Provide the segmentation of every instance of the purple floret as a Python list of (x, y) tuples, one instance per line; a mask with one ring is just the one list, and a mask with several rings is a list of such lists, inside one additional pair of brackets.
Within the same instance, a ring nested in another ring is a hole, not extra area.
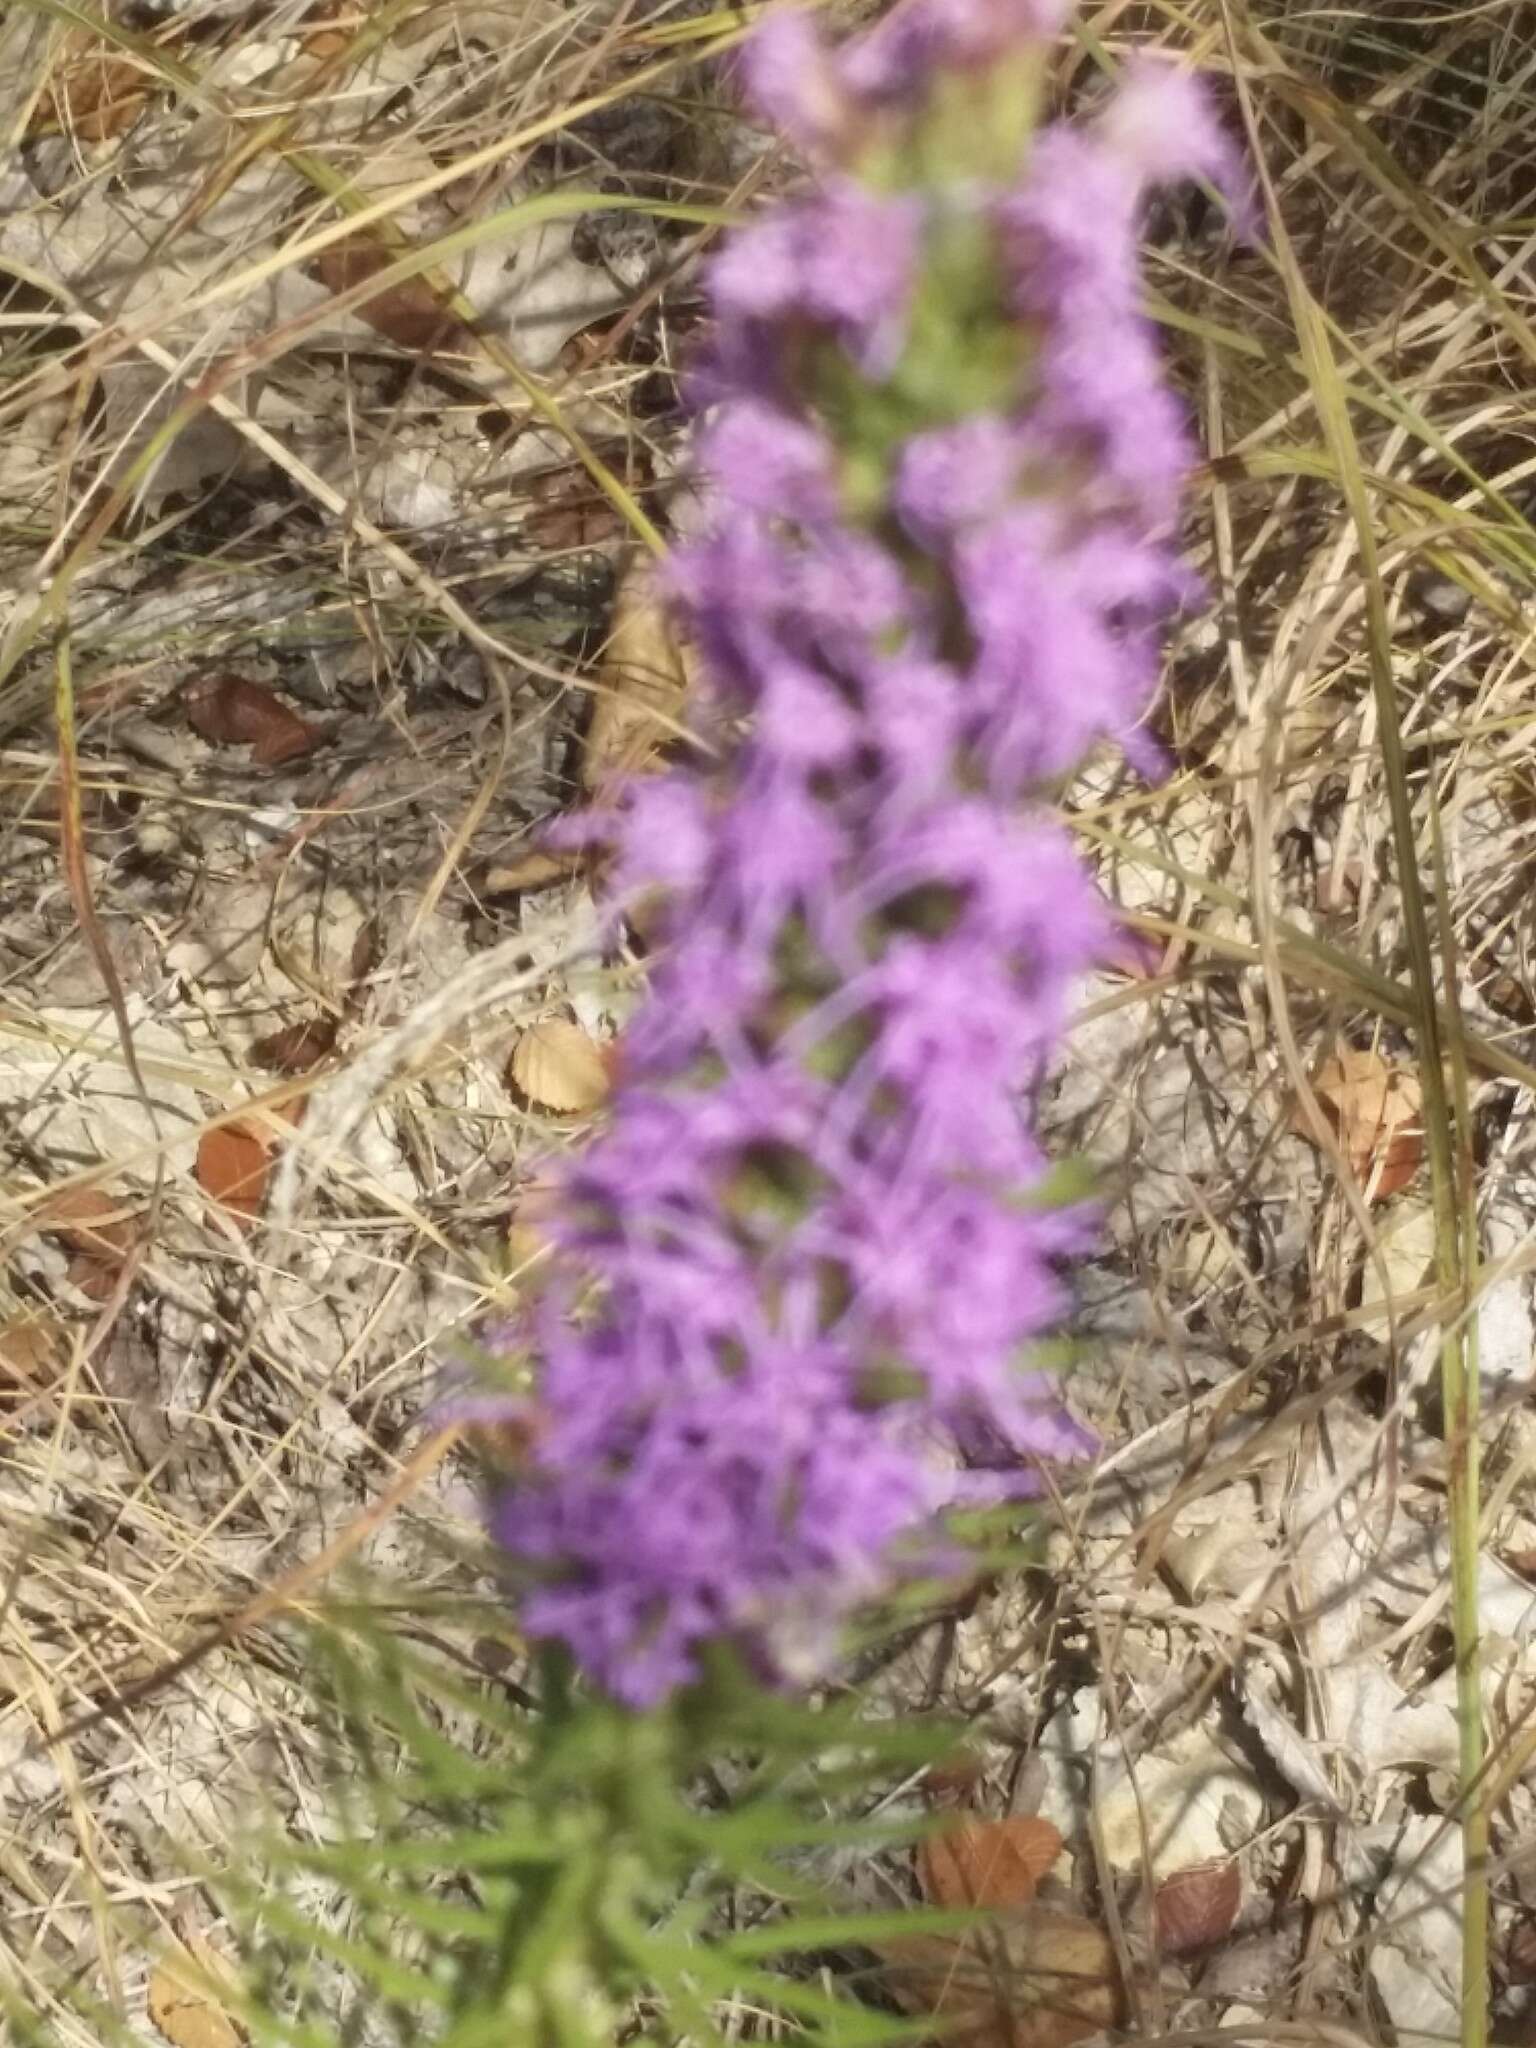
[(695, 1680), (708, 1645), (730, 1643), (767, 1677), (798, 1683), (834, 1660), (849, 1615), (911, 1573), (946, 1566), (945, 1510), (1038, 1491), (1046, 1465), (1092, 1451), (1037, 1356), (1071, 1306), (1063, 1265), (1093, 1243), (1092, 1209), (1050, 1202), (1031, 1109), (1077, 980), (1107, 948), (1109, 919), (1044, 794), (1101, 739), (1133, 740), (1155, 694), (1163, 623), (1190, 592), (1172, 530), (1191, 445), (1141, 308), (1135, 237), (1149, 183), (1197, 174), (1242, 203), (1240, 167), (1194, 82), (1163, 67), (1138, 67), (1101, 115), (1037, 135), (1011, 188), (967, 191), (965, 227), (990, 237), (998, 323), (1012, 321), (1017, 367), (966, 408), (907, 372), (927, 263), (955, 224), (956, 199), (900, 190), (858, 184), (856, 140), (920, 106), (936, 67), (979, 68), (1064, 26), (1065, 0), (910, 0), (857, 43), (832, 53), (799, 15), (771, 20), (745, 60), (756, 103), (826, 167), (820, 186), (736, 235), (708, 274), (715, 329), (694, 390), (707, 409), (698, 441), (713, 523), (668, 563), (665, 581), (702, 663), (694, 722), (710, 743), (579, 831), (608, 838), (616, 906), (645, 901), (651, 988), (623, 1041), (622, 1075), (604, 1128), (564, 1166), (550, 1224), (556, 1275), (514, 1340), (538, 1361), (536, 1393), (508, 1404), (529, 1444), (525, 1470), (498, 1497), (492, 1524), (520, 1579), (527, 1632), (564, 1643), (591, 1679), (638, 1709)]

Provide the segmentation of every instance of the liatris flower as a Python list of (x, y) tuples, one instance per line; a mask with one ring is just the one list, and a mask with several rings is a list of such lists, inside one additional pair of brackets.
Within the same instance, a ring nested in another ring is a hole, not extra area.
[(560, 1273), (531, 1318), (537, 1389), (519, 1411), (530, 1443), (526, 1470), (496, 1504), (494, 1531), (528, 1577), (522, 1616), (619, 1698), (643, 1707), (697, 1676), (702, 1645), (730, 1641), (772, 1676), (802, 1676), (829, 1656), (853, 1607), (941, 1556), (944, 1509), (1036, 1488), (1042, 1463), (1090, 1448), (1030, 1353), (1069, 1308), (1060, 1264), (1093, 1240), (1091, 1213), (1055, 1202), (1029, 1110), (1073, 983), (1106, 944), (1106, 913), (1040, 794), (1105, 734), (1132, 742), (1156, 684), (1160, 624), (1188, 590), (1171, 532), (1189, 449), (1139, 305), (1135, 236), (1148, 183), (1193, 172), (1235, 191), (1233, 159), (1193, 82), (1162, 66), (1136, 69), (1098, 118), (1029, 131), (1060, 0), (913, 0), (836, 54), (798, 13), (778, 15), (750, 46), (748, 88), (820, 168), (820, 185), (735, 236), (712, 267), (713, 338), (694, 380), (713, 523), (670, 564), (670, 586), (703, 661), (706, 753), (630, 793), (611, 830), (618, 902), (660, 892), (650, 996), (623, 1040), (623, 1076), (606, 1129), (566, 1168), (552, 1227)]

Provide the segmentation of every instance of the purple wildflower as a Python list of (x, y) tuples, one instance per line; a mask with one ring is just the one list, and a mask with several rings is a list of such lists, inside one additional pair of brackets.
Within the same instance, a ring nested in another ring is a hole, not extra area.
[(917, 544), (934, 549), (955, 534), (1002, 511), (1018, 495), (1029, 447), (1017, 421), (982, 413), (955, 424), (914, 435), (899, 452), (892, 494), (893, 507)]
[[(1029, 1356), (1070, 1306), (1061, 1264), (1092, 1242), (1092, 1212), (1049, 1202), (1030, 1106), (1075, 981), (1107, 944), (1108, 917), (1039, 792), (1103, 736), (1131, 737), (1155, 690), (1161, 624), (1188, 592), (1170, 531), (1189, 446), (1139, 305), (1135, 234), (1149, 183), (1191, 173), (1238, 191), (1236, 163), (1192, 82), (1164, 68), (1140, 68), (1096, 122), (1046, 128), (1010, 186), (931, 195), (859, 185), (859, 138), (876, 130), (886, 185), (904, 120), (916, 139), (935, 72), (982, 69), (1062, 27), (1065, 0), (911, 0), (851, 47), (832, 54), (800, 16), (770, 22), (746, 64), (757, 102), (828, 167), (820, 187), (734, 238), (709, 279), (716, 330), (698, 393), (712, 408), (699, 437), (714, 523), (669, 564), (669, 585), (702, 658), (711, 753), (637, 789), (609, 819), (617, 900), (662, 896), (649, 998), (630, 1028), (609, 1123), (567, 1166), (552, 1223), (557, 1275), (517, 1337), (540, 1361), (536, 1395), (514, 1408), (531, 1443), (526, 1472), (497, 1500), (493, 1528), (525, 1580), (523, 1618), (620, 1699), (642, 1708), (697, 1677), (704, 1645), (730, 1641), (771, 1677), (799, 1678), (832, 1655), (851, 1608), (944, 1556), (944, 1509), (1036, 1490), (1042, 1463), (1091, 1448)], [(944, 268), (958, 228), (970, 271)]]
[(858, 366), (873, 375), (887, 370), (900, 347), (917, 261), (921, 212), (910, 196), (874, 194), (851, 180), (838, 178), (812, 200), (786, 203), (765, 219), (738, 233), (716, 259), (711, 272), (711, 301), (722, 330), (717, 345), (728, 363), (759, 361), (762, 327), (798, 322), (825, 328), (835, 335)]
[(803, 524), (830, 520), (836, 517), (838, 502), (831, 452), (825, 439), (814, 427), (781, 407), (746, 397), (720, 412), (705, 428), (699, 451), (700, 465), (730, 491), (734, 505), (743, 511), (794, 520)]
[(766, 19), (746, 45), (743, 66), (747, 94), (754, 107), (795, 146), (812, 156), (834, 157), (844, 146), (854, 108), (813, 18), (800, 7), (784, 7)]
[(1071, 10), (1071, 0), (913, 0), (895, 9), (844, 53), (839, 75), (846, 89), (857, 99), (873, 104), (913, 104), (927, 91), (938, 68), (982, 68), (1016, 48), (1059, 31)]

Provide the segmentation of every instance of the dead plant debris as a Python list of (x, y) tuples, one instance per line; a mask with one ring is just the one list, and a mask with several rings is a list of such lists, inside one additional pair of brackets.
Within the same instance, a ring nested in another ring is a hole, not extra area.
[(513, 1052), (509, 1072), (514, 1087), (532, 1105), (561, 1115), (588, 1114), (604, 1102), (612, 1082), (605, 1052), (580, 1025), (563, 1018), (549, 1018), (522, 1033)]

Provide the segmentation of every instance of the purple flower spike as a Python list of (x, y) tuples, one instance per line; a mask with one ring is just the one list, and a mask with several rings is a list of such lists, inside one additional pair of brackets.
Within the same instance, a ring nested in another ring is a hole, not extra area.
[(901, 451), (893, 489), (894, 507), (916, 541), (931, 548), (941, 544), (945, 536), (1000, 512), (1017, 493), (1024, 465), (1027, 443), (1018, 422), (983, 413), (954, 425), (914, 436)]
[(702, 467), (713, 476), (720, 491), (744, 511), (792, 519), (803, 524), (831, 520), (836, 514), (838, 502), (831, 452), (824, 438), (807, 422), (780, 407), (745, 396), (719, 414), (706, 428), (699, 453)]
[(739, 233), (716, 259), (711, 274), (711, 293), (718, 321), (725, 330), (740, 327), (727, 360), (755, 361), (748, 345), (755, 329), (799, 323), (832, 331), (864, 369), (874, 376), (888, 370), (900, 348), (917, 260), (921, 212), (908, 196), (880, 196), (848, 181), (838, 181), (812, 201), (784, 205), (768, 218)]
[(767, 17), (747, 44), (742, 65), (747, 95), (756, 110), (800, 149), (814, 156), (832, 156), (846, 136), (853, 108), (812, 16), (798, 7), (786, 7)]
[[(1235, 201), (1242, 173), (1193, 80), (1163, 67), (1134, 67), (1107, 113), (1037, 135), (1012, 188), (898, 189), (902, 165), (926, 166), (924, 115), (937, 70), (974, 72), (1062, 28), (1066, 0), (909, 0), (853, 46), (831, 54), (802, 15), (771, 20), (746, 59), (750, 93), (824, 169), (821, 186), (735, 236), (708, 275), (716, 325), (695, 388), (711, 525), (672, 557), (664, 578), (703, 668), (692, 722), (710, 743), (562, 838), (607, 836), (617, 904), (645, 903), (651, 992), (625, 1033), (621, 1078), (604, 1128), (567, 1162), (548, 1226), (555, 1276), (506, 1346), (537, 1362), (535, 1393), (503, 1404), (528, 1446), (525, 1471), (499, 1495), (491, 1524), (521, 1582), (527, 1632), (562, 1642), (591, 1679), (639, 1710), (697, 1679), (706, 1646), (729, 1643), (768, 1678), (801, 1684), (835, 1660), (850, 1613), (910, 1575), (956, 1565), (945, 1512), (1038, 1492), (1046, 1466), (1094, 1448), (1039, 1367), (1038, 1347), (1071, 1307), (1063, 1264), (1093, 1244), (1092, 1209), (1051, 1201), (1031, 1108), (1077, 980), (1111, 945), (1110, 919), (1042, 793), (1107, 736), (1133, 743), (1156, 689), (1163, 621), (1190, 593), (1171, 539), (1191, 443), (1141, 310), (1135, 235), (1147, 186), (1170, 176), (1206, 176)], [(879, 190), (855, 177), (868, 138)]]
[(842, 82), (854, 98), (868, 105), (911, 104), (924, 96), (938, 67), (975, 68), (988, 64), (1012, 50), (1057, 34), (1071, 12), (1072, 0), (910, 0), (894, 10), (843, 54), (839, 70)]

